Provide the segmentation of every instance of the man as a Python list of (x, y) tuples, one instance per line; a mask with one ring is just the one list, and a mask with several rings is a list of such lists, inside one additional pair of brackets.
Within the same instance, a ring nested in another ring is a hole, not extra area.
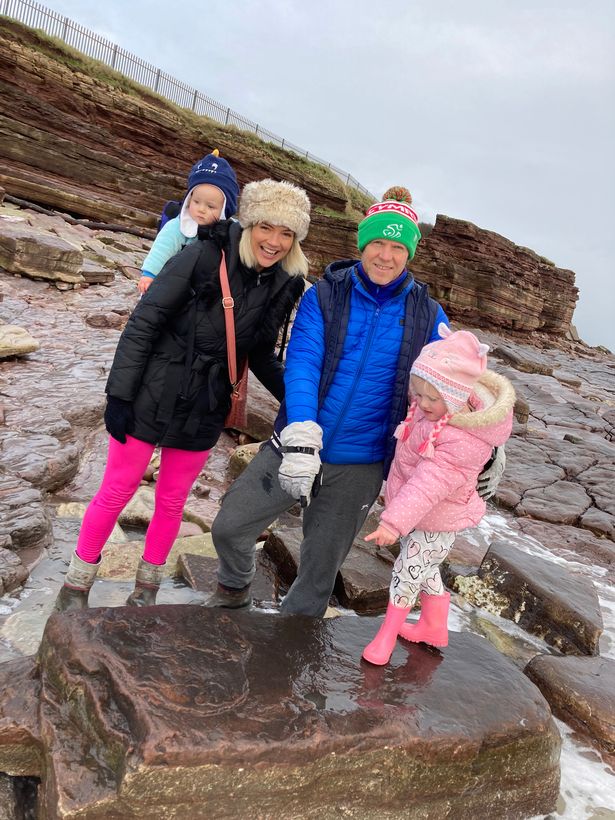
[(324, 278), (305, 294), (297, 313), (287, 354), (285, 379), (286, 398), (280, 409), (273, 436), (228, 491), (211, 531), (219, 559), (218, 588), (206, 605), (236, 608), (251, 603), (250, 584), (254, 575), (255, 540), (280, 514), (300, 500), (304, 508), (299, 574), (282, 603), (282, 612), (323, 616), (339, 570), (380, 491), (394, 451), (393, 431), (406, 414), (409, 372), (423, 345), (439, 338), (436, 328), (448, 320), (441, 306), (429, 297), (426, 286), (415, 281), (407, 268), (421, 236), (409, 192), (396, 187), (393, 194), (402, 199), (387, 199), (371, 207), (357, 229), (361, 260), (337, 262), (327, 268)]

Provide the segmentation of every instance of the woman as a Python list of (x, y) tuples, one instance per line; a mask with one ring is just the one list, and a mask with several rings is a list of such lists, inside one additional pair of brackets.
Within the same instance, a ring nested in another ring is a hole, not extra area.
[(284, 395), (283, 366), (275, 357), (274, 349), (280, 327), (302, 293), (308, 266), (300, 244), (308, 233), (310, 204), (305, 191), (289, 183), (267, 179), (246, 185), (240, 199), (238, 222), (228, 220), (199, 228), (199, 239), (170, 259), (136, 307), (121, 335), (107, 383), (106, 427), (111, 436), (107, 463), (101, 487), (85, 513), (76, 547), (55, 610), (84, 609), (99, 566), (102, 549), (124, 507), (135, 494), (156, 445), (162, 447), (161, 464), (155, 492), (155, 511), (146, 534), (144, 552), (137, 570), (135, 588), (126, 603), (139, 606), (154, 604), (168, 554), (179, 531), (185, 501), (221, 432), (230, 407), (232, 386), (229, 377), (225, 324), (220, 277), (223, 251), (232, 295), (237, 359), (248, 357), (250, 369), (279, 401)]

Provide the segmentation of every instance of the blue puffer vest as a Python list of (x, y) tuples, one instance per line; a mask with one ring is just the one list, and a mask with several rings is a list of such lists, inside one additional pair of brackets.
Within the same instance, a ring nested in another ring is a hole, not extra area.
[(394, 429), (406, 414), (410, 368), (423, 346), (433, 338), (436, 319), (447, 321), (439, 304), (429, 297), (427, 286), (418, 282), (409, 274), (392, 297), (381, 305), (366, 291), (357, 274), (354, 261), (347, 260), (329, 265), (322, 279), (304, 295), (294, 323), (286, 361), (286, 399), (280, 409), (275, 428), (278, 433), (287, 423), (314, 419), (323, 429), (322, 461), (343, 464), (385, 462), (385, 476), (395, 449)]

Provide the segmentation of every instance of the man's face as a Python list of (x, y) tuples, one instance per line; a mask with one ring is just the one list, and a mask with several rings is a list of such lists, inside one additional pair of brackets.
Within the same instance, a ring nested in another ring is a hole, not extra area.
[(400, 243), (385, 239), (375, 239), (367, 244), (362, 253), (361, 260), (364, 270), (371, 281), (379, 285), (386, 285), (398, 278), (404, 270), (409, 256), (408, 248)]

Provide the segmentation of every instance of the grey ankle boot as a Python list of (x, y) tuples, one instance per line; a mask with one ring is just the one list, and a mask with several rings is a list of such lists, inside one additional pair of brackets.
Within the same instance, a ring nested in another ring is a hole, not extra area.
[(100, 559), (94, 564), (83, 561), (74, 551), (65, 577), (64, 584), (55, 602), (54, 611), (59, 612), (88, 608), (88, 595), (94, 581), (100, 565)]
[(250, 590), (250, 584), (240, 589), (230, 589), (218, 583), (216, 589), (212, 595), (204, 602), (203, 606), (208, 607), (215, 607), (236, 609), (250, 606), (252, 602), (252, 598)]
[(139, 607), (155, 605), (157, 592), (164, 576), (164, 565), (156, 565), (148, 562), (141, 557), (137, 570), (135, 582), (135, 588), (126, 601), (126, 605)]

